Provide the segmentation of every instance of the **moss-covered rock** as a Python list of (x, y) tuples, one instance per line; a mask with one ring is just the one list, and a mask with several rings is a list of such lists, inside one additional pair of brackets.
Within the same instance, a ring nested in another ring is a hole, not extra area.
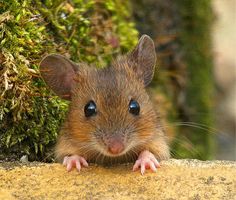
[(55, 52), (63, 54), (75, 61), (83, 61), (96, 64), (98, 66), (104, 66), (110, 62), (112, 57), (122, 52), (126, 52), (136, 44), (137, 40), (137, 33), (132, 22), (130, 22), (129, 7), (127, 1), (121, 0), (112, 1), (78, 0), (67, 1), (63, 0), (10, 0), (6, 1), (0, 1), (0, 75), (1, 79), (0, 86), (0, 159), (5, 155), (12, 157), (18, 157), (23, 154), (29, 154), (31, 159), (47, 159), (51, 158), (50, 149), (55, 142), (58, 132), (58, 128), (62, 121), (67, 107), (67, 102), (62, 101), (47, 90), (45, 85), (40, 78), (38, 70), (38, 65), (42, 57), (49, 53)]

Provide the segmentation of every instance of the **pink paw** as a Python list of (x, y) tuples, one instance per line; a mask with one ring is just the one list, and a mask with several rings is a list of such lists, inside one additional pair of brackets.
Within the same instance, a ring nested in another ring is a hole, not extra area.
[(141, 152), (133, 167), (133, 171), (135, 171), (139, 169), (139, 167), (141, 168), (141, 172), (142, 176), (144, 174), (146, 169), (151, 169), (154, 173), (160, 166), (160, 165), (156, 158), (155, 157), (152, 153), (146, 150)]
[(65, 156), (63, 161), (63, 165), (66, 166), (67, 171), (71, 171), (73, 167), (77, 167), (76, 168), (80, 173), (81, 167), (81, 166), (88, 167), (88, 164), (86, 160), (84, 160), (86, 159), (82, 157), (77, 155), (74, 155), (70, 156)]

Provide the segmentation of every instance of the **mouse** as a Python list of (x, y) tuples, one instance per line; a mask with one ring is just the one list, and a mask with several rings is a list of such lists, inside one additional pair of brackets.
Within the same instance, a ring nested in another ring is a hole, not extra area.
[(88, 167), (89, 163), (94, 163), (104, 165), (134, 162), (133, 171), (139, 170), (143, 175), (147, 169), (155, 172), (160, 166), (160, 161), (170, 158), (169, 146), (167, 141), (165, 132), (161, 124), (160, 118), (154, 107), (146, 90), (153, 78), (156, 61), (156, 54), (153, 40), (147, 35), (142, 35), (134, 49), (128, 53), (117, 57), (109, 66), (102, 68), (97, 68), (93, 66), (82, 62), (76, 63), (61, 55), (57, 54), (50, 54), (43, 58), (39, 64), (39, 68), (41, 76), (45, 82), (53, 92), (61, 98), (69, 101), (69, 108), (64, 122), (60, 130), (59, 136), (55, 148), (55, 156), (56, 160), (64, 165), (69, 172), (74, 168), (79, 171), (84, 167)]

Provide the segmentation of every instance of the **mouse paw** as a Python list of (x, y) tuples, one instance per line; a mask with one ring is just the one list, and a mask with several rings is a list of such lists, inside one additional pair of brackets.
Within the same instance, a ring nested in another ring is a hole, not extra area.
[(146, 150), (141, 152), (133, 167), (133, 171), (135, 171), (139, 169), (140, 168), (141, 168), (141, 172), (142, 176), (144, 174), (146, 169), (151, 169), (154, 173), (160, 166), (160, 165), (158, 161), (152, 153)]
[(77, 155), (74, 155), (70, 156), (65, 156), (63, 161), (63, 165), (66, 166), (67, 171), (70, 171), (74, 168), (72, 167), (76, 167), (77, 171), (81, 172), (80, 171), (82, 166), (87, 167), (88, 167), (88, 164), (84, 157), (82, 157)]

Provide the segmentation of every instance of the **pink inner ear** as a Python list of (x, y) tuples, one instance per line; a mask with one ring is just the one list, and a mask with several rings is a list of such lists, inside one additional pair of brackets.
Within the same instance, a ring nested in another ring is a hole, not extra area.
[(147, 86), (151, 81), (154, 73), (154, 69), (156, 61), (156, 59), (155, 46), (153, 41), (149, 36), (145, 35), (143, 35), (140, 39), (138, 44), (134, 50), (131, 53), (130, 59), (134, 62), (138, 64), (134, 66), (133, 69), (140, 78), (144, 81), (144, 85)]
[(73, 87), (73, 86), (75, 82), (74, 77), (75, 79), (75, 71), (74, 73), (73, 69), (67, 69), (68, 70), (61, 73), (60, 74), (58, 78), (57, 76), (58, 80), (58, 85), (54, 85), (54, 86), (56, 90), (62, 98), (64, 98), (68, 100), (70, 100), (71, 94), (70, 92)]
[(68, 73), (64, 75), (64, 84), (63, 82), (64, 88), (68, 88), (66, 89), (71, 90), (75, 81), (74, 82), (75, 74), (75, 73), (71, 71), (69, 72)]
[(40, 66), (40, 71), (43, 78), (48, 85), (56, 94), (65, 99), (70, 100), (71, 90), (72, 89), (75, 82), (74, 79), (76, 75), (77, 68), (78, 66), (76, 65), (68, 59), (60, 55), (56, 54), (52, 54), (47, 56), (41, 61)]

